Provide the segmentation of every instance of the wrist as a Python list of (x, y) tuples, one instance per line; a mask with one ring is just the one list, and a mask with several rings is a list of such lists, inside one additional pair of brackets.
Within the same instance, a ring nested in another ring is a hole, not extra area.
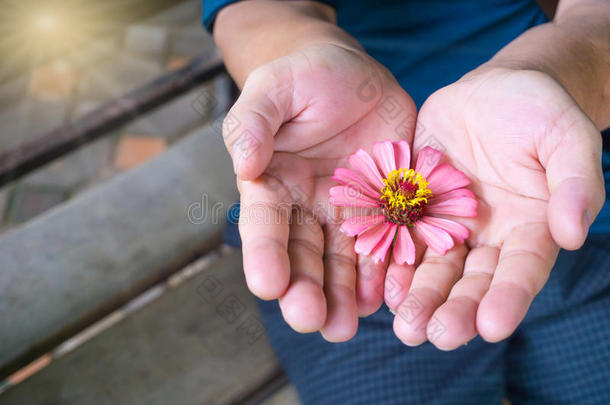
[[(542, 72), (562, 85), (580, 107), (599, 128), (603, 129), (610, 124), (610, 55), (607, 51), (607, 42), (601, 39), (610, 35), (610, 24), (602, 18), (582, 19), (582, 10), (563, 12), (556, 21), (530, 29), (496, 54), (492, 59), (482, 66), (486, 69), (497, 68)], [(591, 14), (592, 10), (584, 10)]]
[(354, 49), (362, 49), (357, 41), (335, 25), (335, 11), (329, 6), (312, 1), (294, 1), (286, 2), (261, 0), (259, 1), (243, 1), (227, 6), (218, 14), (214, 27), (214, 38), (223, 56), (227, 69), (240, 87), (250, 73), (259, 66), (309, 46), (323, 44), (332, 44)]

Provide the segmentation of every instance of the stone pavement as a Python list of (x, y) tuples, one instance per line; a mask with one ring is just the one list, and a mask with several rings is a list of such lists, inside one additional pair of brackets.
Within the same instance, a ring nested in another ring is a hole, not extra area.
[[(30, 140), (94, 109), (103, 103), (142, 85), (169, 71), (183, 67), (194, 57), (214, 46), (211, 38), (202, 28), (200, 22), (200, 0), (177, 1), (175, 5), (147, 19), (119, 29), (107, 37), (99, 38), (68, 55), (35, 68), (30, 72), (0, 85), (0, 150), (8, 150), (25, 141)], [(198, 87), (149, 113), (138, 117), (112, 134), (87, 145), (68, 155), (0, 189), (0, 232), (25, 221), (70, 198), (84, 189), (119, 172), (131, 169), (159, 153), (190, 130), (203, 124), (213, 118), (212, 105), (192, 107), (205, 91), (213, 99), (215, 90), (226, 84), (217, 82)]]

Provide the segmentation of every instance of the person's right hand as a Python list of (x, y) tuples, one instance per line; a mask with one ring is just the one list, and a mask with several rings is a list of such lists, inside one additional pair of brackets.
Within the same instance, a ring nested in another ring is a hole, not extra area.
[[(241, 210), (239, 228), (243, 246), (244, 271), (249, 289), (264, 300), (278, 299), (283, 316), (291, 327), (300, 332), (320, 331), (328, 341), (342, 341), (350, 339), (357, 331), (358, 317), (371, 314), (382, 304), (385, 269), (389, 260), (376, 266), (366, 257), (358, 257), (354, 252), (354, 241), (339, 231), (338, 210), (327, 211), (330, 186), (336, 185), (331, 178), (336, 167), (346, 166), (347, 157), (361, 147), (369, 151), (375, 141), (404, 139), (411, 143), (417, 111), (412, 100), (387, 70), (362, 51), (335, 44), (321, 44), (308, 46), (257, 68), (249, 74), (239, 98), (223, 122), (223, 136), (233, 160), (241, 197)], [(392, 125), (388, 124), (387, 115), (392, 115)]]

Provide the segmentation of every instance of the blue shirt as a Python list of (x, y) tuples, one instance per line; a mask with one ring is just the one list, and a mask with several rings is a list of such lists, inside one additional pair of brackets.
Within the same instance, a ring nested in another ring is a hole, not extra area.
[[(512, 40), (531, 27), (548, 21), (534, 0), (342, 0), (323, 0), (337, 10), (337, 24), (357, 39), (371, 56), (387, 67), (411, 96), (419, 108), (428, 96), (438, 89), (454, 82), (466, 73), (485, 62)], [(203, 24), (210, 30), (219, 9), (237, 0), (203, 0)], [(610, 204), (607, 202), (591, 228), (591, 233), (610, 233)], [(610, 183), (610, 154), (605, 150), (603, 158), (606, 189)], [(608, 137), (604, 135), (604, 147), (608, 148)]]

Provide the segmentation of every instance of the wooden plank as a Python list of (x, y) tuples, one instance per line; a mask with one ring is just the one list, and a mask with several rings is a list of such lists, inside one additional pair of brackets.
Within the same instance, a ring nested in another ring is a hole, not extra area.
[(0, 320), (0, 379), (17, 370), (120, 305), (185, 265), (197, 256), (219, 244), (224, 220), (223, 211), (238, 198), (231, 162), (216, 128), (208, 127), (194, 132), (151, 161), (132, 171), (122, 174), (17, 228), (4, 234), (0, 240)]
[(241, 253), (233, 252), (215, 261), (192, 278), (167, 291), (154, 301), (64, 356), (54, 361), (40, 372), (0, 396), (0, 404), (135, 404), (231, 404), (238, 398), (243, 398), (279, 372), (279, 366), (268, 344), (254, 300), (245, 285), (241, 268)]

